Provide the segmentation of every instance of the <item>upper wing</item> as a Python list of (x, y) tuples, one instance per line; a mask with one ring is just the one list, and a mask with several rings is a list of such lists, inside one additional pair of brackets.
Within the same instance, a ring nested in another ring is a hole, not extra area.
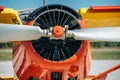
[(18, 11), (11, 8), (5, 8), (2, 6), (0, 6), (0, 23), (4, 23), (13, 24), (22, 24), (22, 23), (19, 17), (18, 12)]
[(120, 6), (94, 6), (90, 8), (83, 8), (79, 9), (79, 12), (81, 15), (86, 24), (87, 28), (94, 27), (103, 27), (101, 26), (105, 27), (109, 26), (107, 27), (116, 26), (120, 26)]

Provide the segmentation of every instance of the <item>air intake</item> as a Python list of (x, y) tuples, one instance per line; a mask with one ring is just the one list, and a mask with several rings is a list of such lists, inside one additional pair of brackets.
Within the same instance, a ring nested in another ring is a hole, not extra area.
[[(50, 27), (55, 27), (53, 26), (59, 25), (63, 27), (66, 25), (68, 25), (68, 29), (71, 30), (77, 29), (81, 28), (80, 25), (77, 20), (81, 19), (81, 17), (77, 12), (70, 8), (62, 5), (49, 5), (39, 8), (29, 15), (28, 19), (30, 19), (34, 20), (34, 24), (32, 24), (40, 27), (43, 29), (50, 29)], [(52, 39), (52, 40), (48, 38), (44, 37), (40, 38), (41, 39), (31, 41), (31, 42), (33, 46), (33, 47), (39, 55), (45, 59), (53, 61), (62, 61), (67, 59), (73, 56), (78, 50), (80, 46), (81, 42), (82, 41), (75, 40), (71, 38), (67, 38), (64, 40), (56, 40)]]

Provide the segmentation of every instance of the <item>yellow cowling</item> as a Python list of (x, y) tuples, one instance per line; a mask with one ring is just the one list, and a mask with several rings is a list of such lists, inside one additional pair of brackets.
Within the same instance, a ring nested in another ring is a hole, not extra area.
[(0, 23), (3, 23), (14, 24), (14, 21), (15, 19), (17, 24), (22, 24), (22, 23), (19, 17), (18, 12), (18, 11), (11, 8), (4, 8), (4, 10), (0, 12)]

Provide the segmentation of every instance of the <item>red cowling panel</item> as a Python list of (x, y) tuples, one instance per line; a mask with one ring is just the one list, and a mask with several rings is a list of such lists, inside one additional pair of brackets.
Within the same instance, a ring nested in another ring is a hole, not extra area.
[[(31, 42), (27, 41), (23, 42), (21, 42), (14, 44), (13, 53), (14, 54), (13, 61), (13, 65), (15, 73), (19, 79), (20, 80), (29, 80), (31, 76), (32, 77), (37, 78), (43, 80), (51, 80), (51, 76), (52, 72), (61, 72), (62, 74), (62, 80), (67, 80), (67, 79), (75, 76), (79, 76), (79, 79), (83, 80), (87, 75), (87, 73), (89, 72), (90, 62), (88, 62), (91, 60), (86, 58), (90, 58), (90, 53), (89, 55), (90, 51), (88, 45), (89, 42), (85, 41), (82, 41), (82, 44), (80, 48), (77, 52), (77, 53), (72, 56), (69, 58), (63, 61), (58, 62), (52, 61), (45, 59), (38, 55), (34, 49), (33, 48)], [(78, 21), (82, 27), (83, 28), (85, 28), (85, 26), (81, 20)]]
[(91, 6), (90, 9), (94, 12), (115, 12), (120, 11), (120, 6)]

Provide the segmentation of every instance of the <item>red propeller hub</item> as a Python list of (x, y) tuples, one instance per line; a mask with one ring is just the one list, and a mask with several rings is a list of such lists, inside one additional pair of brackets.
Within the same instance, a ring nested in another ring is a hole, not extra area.
[(61, 27), (63, 26), (56, 25), (58, 26), (54, 26), (52, 30), (52, 33), (54, 37), (59, 37), (63, 36), (64, 32), (63, 28)]

